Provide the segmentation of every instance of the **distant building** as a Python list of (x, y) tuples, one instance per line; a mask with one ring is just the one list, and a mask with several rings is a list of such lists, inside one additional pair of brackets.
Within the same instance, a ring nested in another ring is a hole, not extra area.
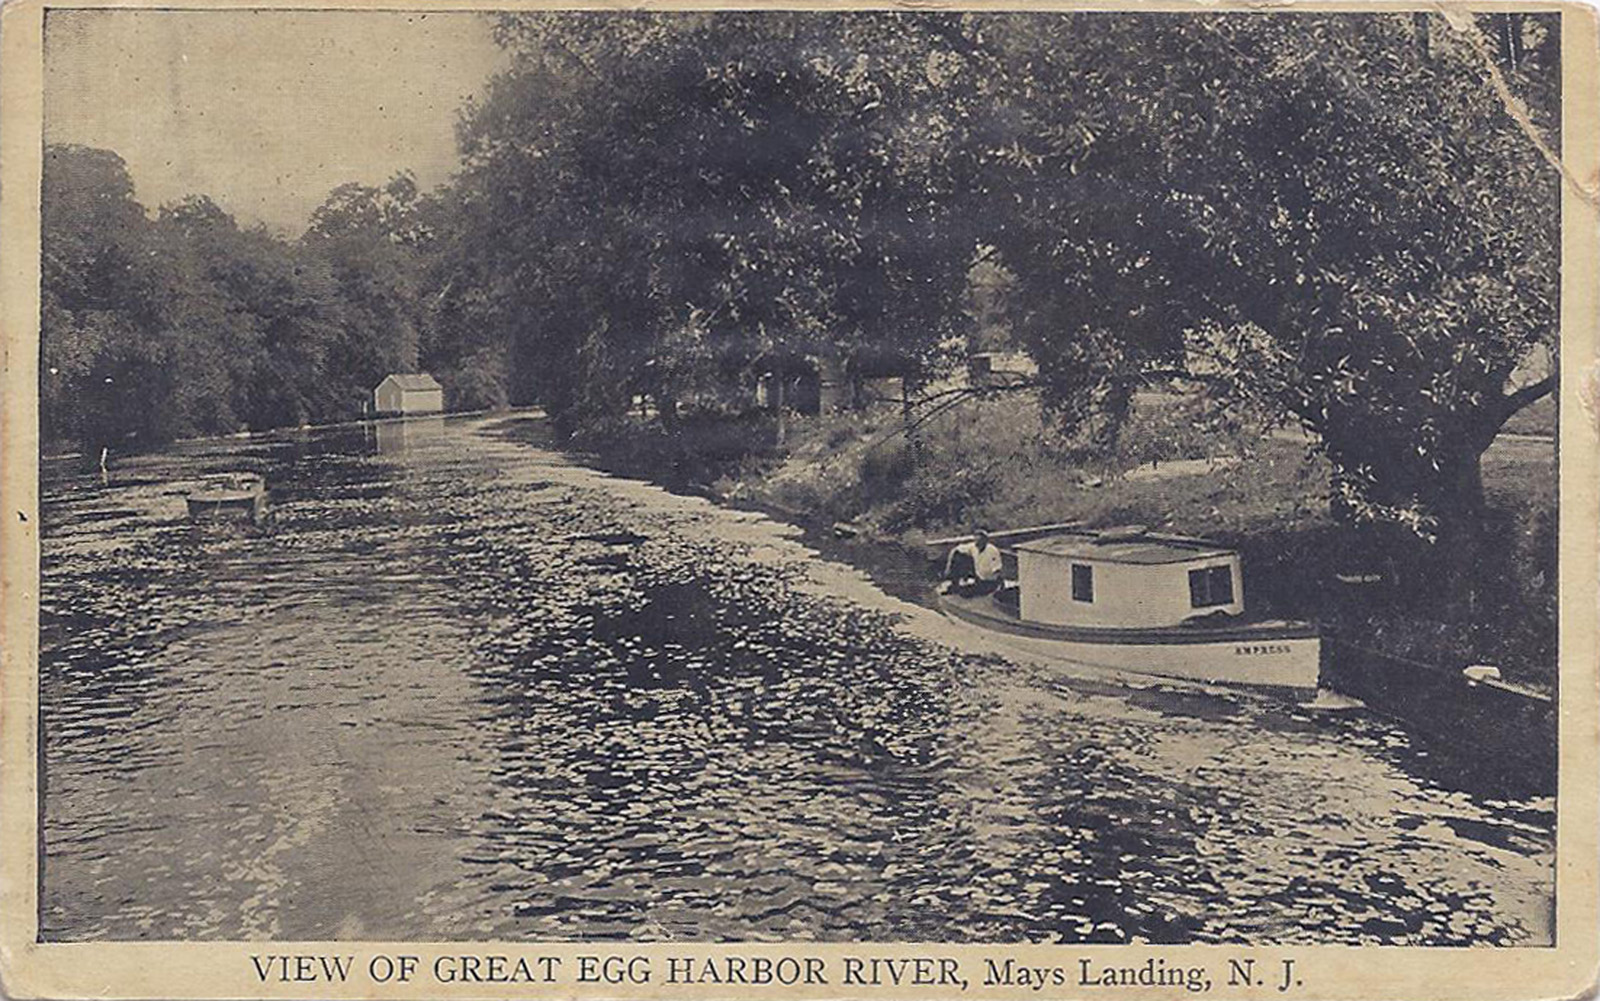
[(775, 409), (781, 404), (784, 409), (806, 415), (824, 414), (888, 403), (901, 404), (907, 391), (908, 376), (917, 371), (914, 361), (897, 352), (877, 352), (855, 351), (847, 355), (831, 349), (807, 353), (799, 351), (773, 352), (762, 359), (766, 367), (756, 385), (756, 404), (763, 409)]
[(444, 410), (442, 386), (428, 373), (411, 374), (391, 374), (384, 378), (374, 390), (374, 410), (379, 414), (398, 414), (403, 415), (440, 413)]
[(1038, 366), (1028, 354), (1017, 351), (993, 351), (970, 354), (967, 361), (969, 385), (980, 387), (992, 387), (1022, 384), (1034, 380), (1038, 374)]

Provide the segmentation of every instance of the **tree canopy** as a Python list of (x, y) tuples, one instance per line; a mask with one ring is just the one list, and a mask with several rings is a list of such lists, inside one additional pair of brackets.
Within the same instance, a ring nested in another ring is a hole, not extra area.
[(1014, 210), (994, 238), (1022, 280), (1020, 325), (1069, 416), (1080, 416), (1071, 399), (1120, 403), (1155, 362), (1201, 377), (1223, 406), (1251, 403), (1313, 430), (1336, 465), (1347, 502), (1361, 516), (1405, 522), (1426, 533), (1450, 505), (1479, 503), (1478, 459), (1510, 414), (1552, 388), (1553, 376), (1521, 391), (1507, 391), (1508, 378), (1536, 345), (1556, 348), (1560, 178), (1501, 102), (1487, 76), (1506, 73), (1525, 98), (1534, 126), (1552, 135), (1557, 121), (1554, 21), (1518, 25), (1531, 38), (1514, 69), (1487, 63), (1477, 28), (1436, 18), (1356, 15), (1251, 18), (1217, 15), (1188, 18), (1103, 18), (1092, 32), (1041, 19), (1004, 35), (991, 79), (1018, 67), (1092, 67), (1075, 87), (1049, 76), (1013, 118), (995, 118), (993, 182)]
[(652, 394), (670, 415), (679, 397), (713, 391), (752, 366), (786, 356), (885, 348), (925, 365), (966, 322), (958, 304), (975, 244), (956, 190), (961, 149), (946, 118), (957, 83), (938, 68), (953, 56), (938, 46), (931, 18), (890, 15), (832, 18), (789, 14), (545, 15), (504, 16), (497, 29), (515, 64), (463, 118), (460, 195), (468, 209), (462, 246), (476, 274), (491, 275), (485, 306), (548, 377), (540, 393), (558, 412), (614, 409), (635, 393)]
[(511, 62), (459, 118), (460, 173), (443, 189), (424, 193), (403, 173), (381, 188), (352, 184), (334, 190), (297, 241), (241, 227), (203, 196), (146, 213), (114, 153), (53, 146), (46, 162), (44, 336), (46, 433), (95, 441), (128, 429), (147, 439), (351, 416), (384, 372), (427, 366), (461, 407), (540, 401), (567, 424), (606, 419), (643, 394), (669, 423), (682, 405), (728, 406), (759, 372), (804, 358), (889, 359), (914, 378), (934, 373), (1001, 329), (1037, 359), (1044, 399), (1064, 427), (1111, 440), (1136, 386), (1177, 373), (1203, 385), (1221, 413), (1245, 408), (1311, 429), (1335, 466), (1337, 492), (1355, 517), (1405, 524), (1424, 536), (1477, 507), (1479, 457), (1510, 414), (1551, 388), (1553, 377), (1512, 392), (1507, 378), (1536, 345), (1556, 347), (1560, 177), (1534, 139), (1553, 145), (1559, 113), (1558, 18), (1528, 15), (1224, 13), (1183, 15), (767, 11), (501, 14), (494, 29)]
[[(416, 366), (418, 327), (414, 266), (398, 238), (387, 235), (396, 220), (360, 218), (360, 208), (378, 195), (348, 187), (332, 193), (302, 240), (288, 241), (259, 228), (244, 228), (206, 196), (191, 196), (150, 213), (136, 201), (125, 164), (112, 152), (65, 145), (47, 149), (43, 209), (41, 422), (45, 439), (98, 448), (106, 445), (144, 447), (186, 435), (223, 433), (355, 417), (382, 374)], [(403, 176), (391, 188), (406, 190)]]
[(1478, 458), (1508, 416), (1553, 383), (1507, 392), (1507, 378), (1536, 345), (1555, 346), (1559, 176), (1502, 101), (1495, 80), (1521, 99), (1533, 129), (1552, 136), (1558, 119), (1556, 20), (1388, 15), (880, 14), (508, 15), (498, 31), (515, 64), (463, 118), (464, 193), (483, 207), (467, 241), (494, 258), (486, 273), (520, 276), (489, 307), (519, 319), (521, 343), (558, 383), (544, 394), (559, 409), (613, 409), (637, 391), (669, 397), (776, 352), (889, 350), (931, 365), (970, 332), (959, 299), (974, 261), (991, 251), (1008, 276), (1009, 326), (1039, 362), (1046, 399), (1064, 425), (1113, 436), (1134, 389), (1157, 372), (1181, 372), (1204, 382), (1221, 409), (1248, 406), (1313, 430), (1336, 465), (1343, 499), (1357, 516), (1404, 523), (1427, 535), (1449, 505), (1476, 505)]

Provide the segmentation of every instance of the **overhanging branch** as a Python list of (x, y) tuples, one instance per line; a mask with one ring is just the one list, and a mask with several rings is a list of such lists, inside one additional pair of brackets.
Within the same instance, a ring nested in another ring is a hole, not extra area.
[(1555, 372), (1547, 376), (1503, 396), (1493, 405), (1485, 407), (1481, 413), (1481, 420), (1476, 425), (1473, 445), (1480, 453), (1488, 448), (1512, 416), (1555, 391), (1559, 379)]
[(1558, 382), (1556, 373), (1552, 374), (1521, 388), (1504, 397), (1503, 417), (1508, 418), (1528, 406), (1553, 392)]

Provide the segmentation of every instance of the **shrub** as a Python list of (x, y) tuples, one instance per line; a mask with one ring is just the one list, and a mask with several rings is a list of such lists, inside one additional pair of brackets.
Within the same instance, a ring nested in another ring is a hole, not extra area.
[(591, 418), (583, 422), (571, 438), (573, 445), (596, 454), (603, 465), (615, 471), (656, 478), (676, 487), (706, 487), (746, 471), (746, 465), (772, 459), (775, 439), (773, 423), (764, 415), (725, 416), (716, 412), (698, 410), (682, 416), (670, 432), (655, 421), (628, 414), (614, 414)]
[(440, 372), (439, 379), (444, 388), (448, 409), (456, 411), (497, 410), (509, 406), (509, 395), (507, 373), (504, 357), (500, 351), (486, 350), (469, 355), (456, 368)]

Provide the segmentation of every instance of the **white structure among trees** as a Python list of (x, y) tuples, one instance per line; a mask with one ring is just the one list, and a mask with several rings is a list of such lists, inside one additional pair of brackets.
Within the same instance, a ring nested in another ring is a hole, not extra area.
[(443, 411), (443, 389), (439, 382), (427, 373), (411, 374), (391, 374), (385, 377), (374, 390), (374, 411), (379, 414), (399, 414), (403, 415), (439, 413)]

